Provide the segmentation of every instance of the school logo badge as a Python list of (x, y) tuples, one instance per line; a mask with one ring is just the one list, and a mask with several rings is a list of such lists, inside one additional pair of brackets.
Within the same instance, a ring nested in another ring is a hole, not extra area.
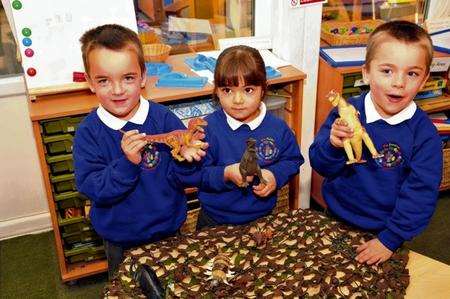
[(157, 149), (157, 145), (150, 143), (144, 149), (142, 155), (142, 160), (141, 162), (142, 168), (147, 169), (152, 169), (156, 167), (159, 164), (160, 160), (160, 153)]
[(259, 158), (267, 162), (273, 161), (278, 155), (279, 154), (279, 150), (275, 143), (274, 139), (270, 137), (264, 137), (260, 142), (257, 148), (257, 153)]
[(394, 143), (386, 143), (385, 145), (384, 143), (380, 152), (383, 156), (383, 157), (375, 159), (376, 163), (380, 166), (384, 168), (390, 168), (395, 167), (399, 165), (403, 162), (403, 159), (401, 150), (400, 146)]

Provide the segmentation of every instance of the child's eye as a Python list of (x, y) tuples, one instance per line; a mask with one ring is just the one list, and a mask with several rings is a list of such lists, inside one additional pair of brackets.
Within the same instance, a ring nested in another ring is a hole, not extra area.
[(391, 74), (392, 72), (392, 70), (390, 69), (382, 69), (381, 72), (385, 74)]
[(135, 77), (133, 76), (125, 76), (125, 81), (134, 81)]
[(106, 80), (108, 79), (100, 79), (96, 82), (101, 85), (106, 85), (108, 81)]
[(252, 87), (246, 87), (245, 90), (246, 93), (252, 93), (254, 90), (254, 88)]
[(409, 73), (408, 71), (408, 76), (415, 77), (419, 76), (419, 73), (418, 73), (414, 71), (410, 71)]
[(225, 88), (221, 88), (221, 92), (225, 94), (230, 94), (231, 93), (231, 89), (227, 87), (223, 87)]

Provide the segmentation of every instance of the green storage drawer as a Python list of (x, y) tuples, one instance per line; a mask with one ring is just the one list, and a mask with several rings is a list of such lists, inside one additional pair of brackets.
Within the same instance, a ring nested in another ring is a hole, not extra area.
[(72, 152), (73, 140), (73, 136), (69, 134), (64, 134), (62, 135), (47, 136), (43, 138), (44, 145), (45, 144), (46, 145), (47, 153), (52, 154), (59, 154), (70, 153)]
[(61, 193), (69, 191), (76, 191), (75, 177), (73, 173), (69, 173), (71, 174), (55, 175), (50, 175), (50, 180), (52, 184), (52, 188), (54, 193)]
[(60, 217), (59, 216), (58, 222), (61, 229), (64, 233), (80, 233), (80, 232), (92, 230), (92, 226), (89, 220), (81, 216), (79, 217), (70, 218), (64, 219)]
[(355, 81), (361, 79), (362, 79), (362, 73), (352, 73), (350, 74), (345, 74), (343, 77), (343, 87), (354, 87)]
[(101, 259), (105, 257), (104, 247), (103, 245), (97, 246), (87, 245), (89, 246), (82, 246), (68, 250), (63, 251), (66, 258), (69, 263), (83, 262), (87, 262), (98, 259)]
[(79, 243), (90, 242), (100, 240), (100, 238), (96, 233), (94, 230), (89, 230), (85, 231), (69, 233), (63, 233), (62, 236), (65, 242), (65, 243), (70, 244)]
[(58, 194), (54, 196), (54, 199), (59, 209), (76, 208), (80, 208), (85, 206), (86, 202), (88, 199), (84, 196), (78, 192), (74, 191), (68, 191), (70, 192), (66, 192)]
[(79, 124), (84, 118), (86, 116), (76, 116), (72, 117), (67, 117), (51, 120), (42, 121), (41, 124), (42, 131), (44, 135), (60, 134), (65, 133), (75, 132), (76, 129)]
[(74, 171), (72, 154), (64, 154), (66, 155), (50, 156), (46, 156), (46, 160), (49, 167), (51, 173), (56, 175), (59, 174), (63, 173), (72, 172)]

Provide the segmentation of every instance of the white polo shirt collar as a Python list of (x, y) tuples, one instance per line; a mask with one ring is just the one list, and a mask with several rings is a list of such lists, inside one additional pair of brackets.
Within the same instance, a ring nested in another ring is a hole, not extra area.
[(417, 108), (417, 106), (413, 100), (407, 107), (402, 110), (396, 114), (388, 118), (384, 118), (379, 114), (374, 105), (371, 96), (370, 92), (366, 94), (364, 101), (366, 118), (366, 123), (371, 123), (381, 119), (385, 121), (391, 125), (395, 125), (412, 118)]
[(247, 125), (249, 126), (251, 130), (255, 130), (262, 122), (263, 121), (266, 114), (266, 107), (263, 101), (260, 104), (259, 111), (260, 111), (258, 116), (253, 120), (247, 123), (244, 123), (240, 121), (235, 119), (228, 114), (224, 111), (228, 125), (229, 125), (234, 132), (236, 130), (243, 125)]
[(100, 119), (105, 125), (114, 130), (118, 130), (123, 128), (127, 122), (133, 122), (131, 123), (142, 125), (145, 121), (147, 117), (149, 109), (149, 101), (145, 100), (141, 95), (138, 109), (131, 119), (127, 120), (123, 120), (113, 115), (100, 105), (97, 110), (97, 114)]

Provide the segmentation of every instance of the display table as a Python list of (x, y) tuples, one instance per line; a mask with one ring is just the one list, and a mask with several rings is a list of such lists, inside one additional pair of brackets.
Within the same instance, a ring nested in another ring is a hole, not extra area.
[[(147, 264), (156, 272), (169, 297), (227, 297), (236, 298), (268, 297), (295, 297), (309, 295), (318, 295), (322, 297), (350, 297), (354, 296), (373, 297), (378, 295), (384, 298), (388, 296), (412, 298), (450, 298), (450, 266), (444, 264), (414, 252), (403, 250), (396, 252), (390, 260), (378, 267), (359, 264), (354, 259), (355, 254), (353, 246), (372, 237), (368, 234), (352, 229), (317, 212), (309, 210), (295, 210), (291, 212), (268, 216), (250, 225), (231, 227), (219, 227), (169, 239), (130, 250), (120, 268), (118, 277), (106, 286), (104, 290), (105, 297), (138, 297), (143, 294), (136, 286), (130, 275), (130, 264), (135, 263)], [(218, 260), (217, 255), (222, 259), (229, 259), (229, 275), (226, 282), (219, 280), (216, 284), (207, 269)]]

